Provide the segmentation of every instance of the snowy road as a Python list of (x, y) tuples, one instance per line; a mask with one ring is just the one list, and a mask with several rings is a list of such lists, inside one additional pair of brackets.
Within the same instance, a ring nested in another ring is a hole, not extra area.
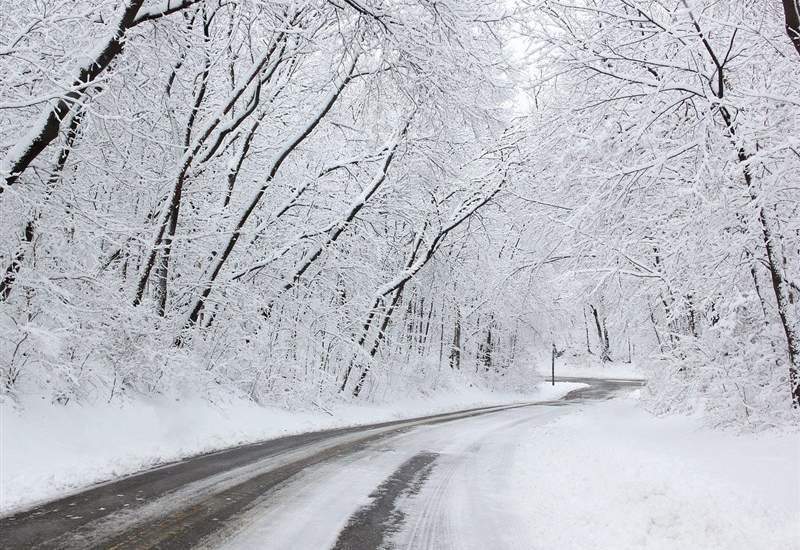
[(529, 438), (529, 431), (571, 411), (582, 401), (606, 399), (639, 385), (637, 381), (570, 379), (591, 384), (561, 400), (531, 405), (489, 408), (392, 423), (294, 436), (206, 455), (139, 474), (0, 520), (0, 547), (5, 548), (290, 548), (294, 549), (443, 548), (521, 548), (515, 528), (526, 520), (507, 501), (515, 492), (515, 480), (509, 473), (519, 441)]

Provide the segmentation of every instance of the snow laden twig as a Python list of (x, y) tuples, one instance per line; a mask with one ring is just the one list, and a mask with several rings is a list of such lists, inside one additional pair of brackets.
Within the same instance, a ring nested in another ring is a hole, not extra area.
[(4, 179), (0, 187), (0, 195), (7, 188), (16, 183), (20, 176), (41, 153), (58, 137), (62, 122), (67, 119), (70, 112), (79, 101), (87, 89), (93, 86), (96, 80), (111, 64), (123, 50), (127, 32), (139, 23), (154, 20), (186, 8), (200, 0), (167, 0), (157, 7), (140, 12), (145, 0), (129, 0), (120, 7), (120, 15), (108, 36), (99, 43), (94, 50), (86, 56), (87, 61), (75, 69), (71, 83), (60, 86), (66, 92), (52, 99), (47, 108), (42, 111), (25, 134), (17, 140), (0, 163), (0, 178)]

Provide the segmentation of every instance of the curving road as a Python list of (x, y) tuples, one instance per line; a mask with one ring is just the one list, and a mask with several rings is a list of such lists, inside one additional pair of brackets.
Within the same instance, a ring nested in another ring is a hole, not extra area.
[[(486, 448), (495, 451), (524, 436), (531, 423), (542, 424), (585, 401), (607, 399), (641, 385), (640, 381), (560, 378), (564, 381), (590, 384), (560, 400), (476, 409), (370, 426), (301, 434), (203, 455), (98, 486), (86, 491), (0, 519), (0, 549), (141, 548), (290, 548), (294, 549), (465, 548), (492, 532), (489, 542), (496, 543), (503, 524), (487, 530), (502, 514), (486, 513), (481, 483), (503, 484), (502, 471), (487, 476)], [(482, 517), (485, 525), (476, 531), (470, 521), (458, 526), (458, 518)]]

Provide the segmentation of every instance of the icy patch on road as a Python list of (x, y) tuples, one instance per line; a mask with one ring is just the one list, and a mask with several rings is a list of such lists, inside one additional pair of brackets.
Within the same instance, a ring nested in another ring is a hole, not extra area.
[(362, 425), (484, 406), (554, 399), (585, 385), (562, 383), (552, 387), (544, 384), (529, 394), (505, 394), (467, 388), (460, 392), (398, 401), (385, 405), (342, 405), (330, 411), (289, 411), (241, 400), (215, 405), (204, 400), (154, 400), (90, 406), (65, 406), (30, 401), (20, 412), (11, 408), (8, 403), (0, 405), (0, 514), (47, 499), (52, 499), (99, 482), (131, 474), (144, 469), (190, 456), (242, 444), (294, 434), (338, 427)]

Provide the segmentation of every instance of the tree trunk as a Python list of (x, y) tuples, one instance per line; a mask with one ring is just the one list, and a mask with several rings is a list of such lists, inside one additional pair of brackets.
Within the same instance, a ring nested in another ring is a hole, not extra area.
[(435, 305), (432, 300), (425, 322), (424, 327), (421, 332), (420, 339), (420, 346), (419, 350), (420, 354), (424, 356), (428, 347), (429, 335), (430, 327)]
[(792, 43), (799, 54), (800, 54), (800, 3), (796, 0), (783, 0), (783, 4), (785, 19), (785, 29)]
[(775, 295), (779, 317), (786, 339), (788, 356), (789, 380), (793, 407), (800, 408), (800, 374), (798, 370), (800, 366), (800, 335), (792, 316), (789, 294), (790, 292), (789, 286), (779, 269), (780, 263), (779, 253), (769, 218), (763, 206), (759, 211), (759, 219), (762, 229), (767, 256), (773, 291)]
[[(385, 313), (382, 323), (369, 354), (370, 360), (374, 358), (385, 336), (392, 315), (402, 295), (405, 285), (401, 285), (396, 291), (391, 303), (388, 309)], [(353, 392), (353, 397), (358, 397), (363, 389), (366, 378), (370, 370), (370, 366), (368, 363), (362, 370), (358, 381)]]
[(453, 338), (450, 353), (450, 365), (451, 369), (461, 369), (461, 326), (460, 311), (457, 305), (456, 307), (456, 315), (453, 334)]
[(650, 317), (656, 339), (657, 343), (659, 347), (659, 351), (662, 353), (666, 351), (666, 347), (663, 343), (659, 333), (657, 324), (655, 318), (654, 312), (652, 306), (649, 306)]
[(487, 329), (486, 338), (484, 343), (481, 347), (481, 358), (480, 358), (486, 372), (491, 370), (493, 362), (493, 337), (491, 323)]
[(23, 239), (17, 253), (7, 268), (0, 285), (0, 302), (7, 300), (10, 295), (13, 285), (16, 280), (17, 275), (22, 266), (26, 252), (32, 244), (34, 236), (34, 225), (33, 221), (27, 221), (23, 235)]
[(600, 358), (603, 363), (609, 362), (611, 361), (609, 340), (607, 328), (605, 328), (605, 318), (601, 323), (597, 309), (591, 303), (589, 306), (592, 312), (595, 323), (600, 349)]
[(590, 339), (588, 319), (585, 308), (583, 308), (584, 318), (585, 332), (585, 336), (587, 352), (589, 355), (593, 355), (593, 351), (592, 351), (590, 343)]

